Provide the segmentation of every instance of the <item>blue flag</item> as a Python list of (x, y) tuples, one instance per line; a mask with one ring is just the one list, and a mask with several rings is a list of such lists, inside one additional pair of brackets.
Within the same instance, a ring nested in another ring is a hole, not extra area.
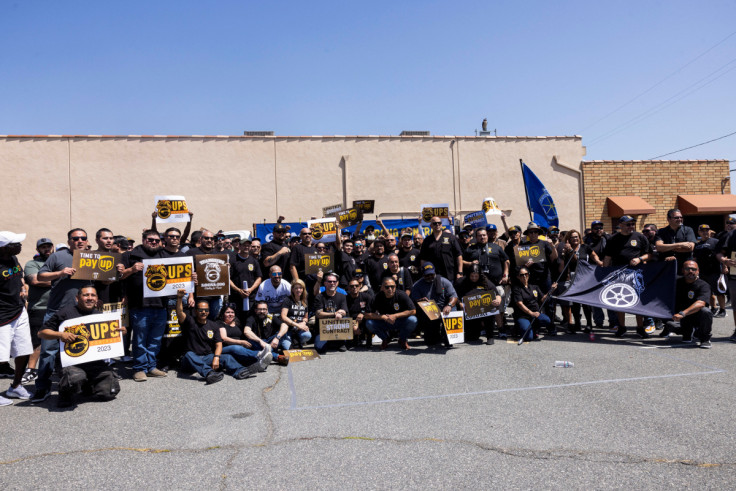
[(556, 208), (552, 198), (546, 188), (533, 172), (522, 162), (522, 169), (525, 186), (528, 208), (533, 214), (533, 221), (542, 227), (559, 226), (559, 222)]
[(669, 319), (673, 315), (675, 300), (676, 261), (666, 261), (645, 264), (639, 267), (596, 267), (585, 261), (580, 261), (577, 266), (573, 282), (565, 292), (555, 298), (610, 310), (659, 318)]

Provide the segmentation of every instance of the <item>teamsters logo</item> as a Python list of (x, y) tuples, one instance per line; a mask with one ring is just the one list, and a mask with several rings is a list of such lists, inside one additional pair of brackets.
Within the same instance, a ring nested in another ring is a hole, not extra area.
[(602, 284), (606, 285), (601, 292), (599, 296), (601, 302), (611, 307), (619, 309), (623, 309), (632, 307), (638, 304), (640, 300), (640, 296), (645, 290), (643, 275), (643, 271), (625, 268), (611, 273), (603, 279)]
[(89, 341), (90, 333), (88, 328), (84, 324), (81, 324), (69, 327), (66, 327), (65, 331), (76, 335), (77, 337), (74, 341), (64, 344), (64, 352), (71, 357), (79, 357), (86, 353), (89, 347)]
[(204, 269), (205, 275), (208, 281), (214, 283), (220, 280), (220, 268), (219, 264), (211, 263), (205, 263)]
[(152, 265), (147, 268), (145, 275), (147, 287), (152, 291), (159, 291), (163, 289), (167, 283), (167, 276), (166, 267), (163, 265)]
[(158, 202), (156, 207), (158, 213), (158, 217), (162, 219), (168, 219), (171, 215), (171, 202), (168, 200), (163, 200)]

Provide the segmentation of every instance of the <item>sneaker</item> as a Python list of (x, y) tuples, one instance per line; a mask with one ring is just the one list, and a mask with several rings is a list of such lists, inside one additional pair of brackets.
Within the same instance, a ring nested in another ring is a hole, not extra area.
[(139, 371), (134, 373), (133, 377), (134, 381), (138, 382), (142, 382), (146, 381), (148, 377), (144, 371)]
[(674, 333), (671, 330), (668, 326), (665, 326), (658, 336), (661, 337), (667, 338), (672, 337)]
[(647, 339), (650, 337), (648, 333), (646, 332), (645, 328), (641, 327), (642, 328), (637, 328), (637, 333), (641, 339)]
[(213, 370), (206, 375), (205, 380), (207, 385), (213, 384), (219, 382), (224, 378), (224, 374), (221, 372), (217, 372)]
[(21, 384), (16, 388), (10, 387), (6, 392), (6, 396), (9, 398), (15, 398), (23, 400), (27, 400), (30, 399), (31, 395)]
[(50, 395), (50, 389), (37, 389), (32, 396), (30, 400), (30, 402), (35, 403), (39, 403), (45, 401)]
[(21, 380), (21, 385), (27, 385), (32, 383), (37, 379), (38, 375), (37, 370), (35, 369), (26, 369), (26, 370)]
[(282, 355), (278, 355), (277, 359), (276, 360), (277, 364), (281, 365), (282, 366), (288, 366), (290, 360), (288, 356)]
[(233, 375), (236, 380), (242, 380), (247, 378), (254, 377), (259, 370), (258, 364), (253, 364), (247, 367), (243, 367), (234, 373)]
[(343, 343), (343, 344), (339, 346), (338, 351), (342, 352), (346, 352), (347, 351), (347, 347), (345, 343)]
[(150, 370), (147, 374), (148, 377), (157, 378), (167, 377), (167, 373), (157, 368), (153, 368), (155, 369)]
[(12, 403), (14, 402), (10, 399), (0, 396), (0, 406), (5, 406), (14, 404)]
[(15, 370), (11, 367), (10, 367), (9, 363), (5, 362), (6, 363), (0, 364), (0, 378), (14, 378), (15, 374)]
[(626, 333), (627, 329), (626, 327), (622, 326), (620, 327), (618, 327), (614, 335), (616, 337), (621, 338)]
[(727, 315), (727, 313), (725, 309), (719, 309), (714, 315), (715, 318), (725, 318)]
[(259, 352), (259, 358), (256, 364), (259, 372), (264, 372), (271, 363), (273, 359), (273, 355), (270, 350), (265, 353), (261, 359)]
[(707, 341), (703, 341), (701, 342), (699, 347), (701, 348), (708, 349), (712, 348), (711, 342), (708, 339)]

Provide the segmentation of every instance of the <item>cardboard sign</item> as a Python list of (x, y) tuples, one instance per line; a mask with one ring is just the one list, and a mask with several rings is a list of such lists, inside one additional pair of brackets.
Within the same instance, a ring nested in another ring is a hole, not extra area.
[(165, 195), (161, 196), (155, 196), (157, 213), (156, 218), (156, 223), (190, 222), (189, 211), (184, 196)]
[(70, 279), (105, 281), (113, 281), (117, 279), (117, 274), (116, 265), (121, 261), (121, 255), (116, 253), (106, 252), (73, 250), (73, 267), (76, 271)]
[(353, 325), (355, 321), (349, 318), (344, 318), (342, 319), (319, 319), (319, 336), (322, 341), (343, 340), (353, 340)]
[(435, 301), (431, 300), (426, 301), (420, 301), (416, 302), (427, 316), (430, 321), (434, 321), (440, 319), (441, 312)]
[(284, 353), (289, 357), (290, 363), (310, 360), (313, 359), (319, 359), (320, 355), (313, 349), (295, 349), (291, 350), (285, 350)]
[(465, 318), (469, 320), (493, 316), (499, 313), (496, 306), (491, 305), (496, 296), (495, 292), (492, 290), (481, 290), (477, 289), (470, 292), (462, 298), (465, 310)]
[(311, 220), (307, 222), (309, 227), (312, 231), (312, 236), (315, 243), (320, 243), (335, 242), (336, 239), (337, 229), (335, 218), (327, 218), (323, 219)]
[(465, 215), (464, 220), (465, 225), (469, 224), (473, 226), (473, 229), (481, 228), (485, 228), (488, 224), (487, 220), (486, 215), (483, 211), (477, 211)]
[(447, 315), (442, 315), (443, 324), (450, 344), (464, 343), (464, 321), (462, 312), (455, 311)]
[(533, 245), (529, 244), (517, 246), (514, 246), (514, 250), (517, 266), (524, 266), (530, 259), (535, 263), (545, 262), (546, 258), (544, 246), (541, 241)]
[(60, 350), (62, 367), (66, 367), (94, 361), (123, 356), (124, 352), (122, 337), (122, 332), (114, 330), (119, 328), (121, 321), (119, 312), (94, 314), (67, 320), (58, 327), (60, 332), (71, 332), (77, 335), (77, 339), (69, 343), (60, 342)]
[[(729, 275), (736, 275), (736, 266), (729, 266)], [(732, 251), (730, 260), (736, 260), (736, 251)]]
[(430, 223), (429, 223), (433, 216), (441, 218), (444, 227), (449, 227), (451, 223), (449, 215), (449, 204), (445, 203), (439, 204), (425, 204), (421, 205), (420, 218), (420, 228), (425, 227), (431, 231)]
[(482, 206), (482, 210), (488, 215), (502, 215), (502, 211), (496, 202), (493, 197), (488, 197), (484, 199)]
[(129, 318), (128, 314), (127, 307), (123, 302), (119, 302), (115, 303), (111, 303), (103, 304), (102, 311), (106, 313), (111, 313), (116, 312), (120, 313), (121, 319), (121, 325), (127, 328), (129, 327)]
[(229, 295), (230, 291), (230, 280), (227, 254), (211, 254), (207, 255), (195, 255), (195, 270), (197, 274), (196, 296), (199, 297)]
[(326, 207), (323, 208), (323, 217), (327, 218), (331, 217), (335, 217), (342, 209), (342, 204), (335, 204), (337, 205), (333, 205)]
[(320, 271), (326, 272), (331, 270), (334, 261), (332, 254), (321, 255), (319, 254), (305, 254), (305, 274), (316, 274)]
[(359, 223), (363, 220), (363, 212), (356, 208), (350, 208), (350, 209), (337, 213), (336, 218), (337, 227), (341, 229), (355, 225)]
[(359, 209), (362, 213), (367, 214), (374, 213), (375, 204), (375, 200), (355, 200), (351, 203), (353, 207)]
[(171, 258), (143, 259), (144, 290), (143, 293), (144, 298), (158, 297), (176, 295), (178, 289), (184, 289), (187, 293), (191, 293), (195, 290), (192, 278), (192, 257), (173, 257)]

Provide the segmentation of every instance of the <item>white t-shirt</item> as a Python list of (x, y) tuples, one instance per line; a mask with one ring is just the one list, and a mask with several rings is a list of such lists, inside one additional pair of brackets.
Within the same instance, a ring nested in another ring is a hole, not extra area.
[(291, 286), (289, 282), (282, 279), (278, 287), (274, 287), (271, 279), (264, 280), (259, 287), (255, 299), (258, 301), (267, 301), (269, 313), (281, 315), (281, 305), (284, 299), (290, 295), (291, 291)]

